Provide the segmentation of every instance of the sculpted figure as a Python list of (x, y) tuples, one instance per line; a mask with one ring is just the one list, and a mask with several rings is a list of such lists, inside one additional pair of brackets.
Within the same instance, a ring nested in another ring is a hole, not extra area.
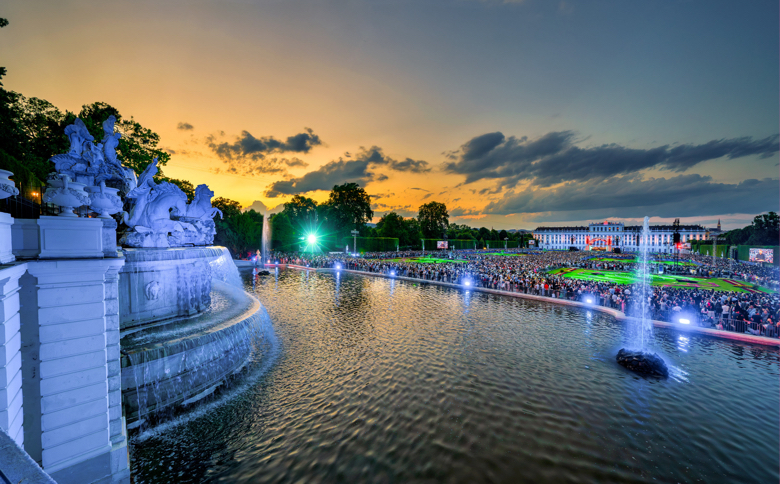
[(116, 119), (112, 114), (107, 120), (103, 122), (104, 136), (102, 142), (104, 155), (106, 162), (116, 168), (121, 169), (121, 163), (117, 160), (116, 151), (119, 141), (122, 136), (121, 133), (115, 133), (114, 130)]
[(138, 179), (137, 186), (128, 192), (126, 198), (135, 199), (135, 204), (129, 213), (123, 212), (123, 220), (126, 225), (132, 228), (137, 235), (127, 234), (123, 239), (126, 245), (146, 247), (168, 247), (168, 233), (196, 230), (192, 224), (171, 220), (170, 216), (171, 210), (178, 213), (186, 213), (187, 197), (177, 186), (167, 182), (156, 184), (153, 180), (154, 175), (158, 172), (156, 157)]
[(71, 145), (69, 154), (79, 157), (84, 150), (83, 143), (94, 141), (94, 137), (89, 132), (85, 124), (80, 118), (76, 118), (75, 122), (71, 125), (67, 126), (64, 131), (69, 138)]
[(188, 219), (207, 220), (213, 219), (218, 213), (222, 219), (224, 214), (217, 208), (212, 207), (211, 200), (215, 193), (209, 189), (207, 185), (201, 183), (195, 190), (195, 196), (192, 202), (187, 205), (187, 209), (184, 216)]

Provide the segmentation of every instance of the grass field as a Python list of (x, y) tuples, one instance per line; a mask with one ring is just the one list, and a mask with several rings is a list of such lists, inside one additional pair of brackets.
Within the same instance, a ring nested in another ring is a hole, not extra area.
[[(600, 257), (598, 258), (589, 259), (589, 260), (599, 262), (613, 262), (632, 263), (636, 262), (636, 259), (621, 259)], [(662, 261), (656, 261), (654, 260), (650, 263), (669, 265), (674, 265), (677, 263), (674, 261), (670, 261), (666, 260)], [(679, 265), (684, 266), (688, 266), (695, 267), (696, 264), (686, 261), (679, 261)]]
[[(756, 290), (741, 282), (728, 279), (711, 278), (707, 279), (695, 277), (672, 275), (652, 275), (652, 286), (659, 286), (679, 288), (701, 289), (721, 291), (748, 292), (770, 292), (763, 288)], [(581, 269), (565, 268), (551, 271), (548, 273), (561, 275), (564, 277), (573, 279), (621, 284), (634, 284), (637, 280), (632, 272), (604, 271), (589, 269)]]

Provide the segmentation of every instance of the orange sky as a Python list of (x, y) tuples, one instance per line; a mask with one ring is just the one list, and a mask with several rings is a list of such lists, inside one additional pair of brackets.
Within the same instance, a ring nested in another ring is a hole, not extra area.
[[(516, 22), (549, 22), (554, 29), (584, 29), (590, 14), (584, 5), (571, 10), (544, 10), (539, 1), (510, 6), (501, 2), (438, 2), (439, 13), (408, 4), (397, 7), (380, 2), (125, 1), (112, 2), (27, 0), (4, 5), (10, 24), (0, 32), (0, 57), (8, 70), (4, 85), (29, 97), (44, 98), (61, 108), (77, 112), (82, 104), (105, 101), (160, 134), (163, 146), (174, 153), (164, 174), (197, 183), (208, 183), (218, 196), (232, 198), (247, 206), (257, 200), (272, 208), (290, 197), (268, 198), (264, 193), (272, 182), (299, 177), (349, 153), (376, 146), (393, 160), (426, 160), (431, 171), (415, 174), (374, 166), (375, 178), (364, 186), (376, 198), (378, 214), (392, 208), (408, 216), (421, 204), (435, 199), (467, 215), (451, 221), (502, 228), (531, 228), (547, 222), (564, 224), (609, 217), (639, 218), (618, 209), (582, 212), (582, 216), (539, 213), (482, 213), (488, 203), (535, 187), (533, 178), (496, 190), (492, 178), (464, 185), (464, 175), (443, 170), (444, 156), (480, 134), (496, 131), (533, 140), (554, 131), (574, 130), (581, 148), (617, 143), (639, 149), (748, 136), (762, 138), (777, 132), (777, 114), (746, 117), (734, 106), (744, 101), (736, 94), (719, 106), (737, 121), (724, 121), (702, 108), (664, 123), (653, 99), (645, 101), (627, 84), (614, 89), (606, 79), (615, 77), (610, 64), (591, 69), (565, 57), (563, 47), (534, 35), (515, 39), (516, 29), (498, 24), (514, 16)], [(230, 143), (244, 130), (256, 137), (283, 139), (301, 132), (308, 127), (324, 142), (309, 152), (272, 155), (299, 158), (309, 166), (289, 168), (286, 173), (245, 176), (223, 173), (226, 166), (205, 143), (209, 135)], [(748, 178), (777, 178), (776, 160), (751, 156), (736, 164), (725, 159), (702, 162), (694, 171), (719, 183), (735, 183)], [(721, 212), (683, 219), (710, 223), (720, 216), (740, 226), (754, 215)], [(655, 167), (640, 172), (645, 177), (670, 177), (676, 174)], [(454, 27), (480, 19), (486, 19), (473, 29), (450, 33)], [(327, 197), (326, 190), (305, 193), (319, 202)], [(176, 129), (182, 121), (193, 125), (193, 130)], [(641, 83), (640, 75), (627, 76)], [(594, 57), (591, 63), (608, 62)]]

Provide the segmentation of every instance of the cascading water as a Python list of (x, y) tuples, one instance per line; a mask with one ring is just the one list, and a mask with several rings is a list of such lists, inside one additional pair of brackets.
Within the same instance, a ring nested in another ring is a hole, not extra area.
[(268, 213), (266, 212), (263, 217), (262, 234), (262, 240), (261, 238), (262, 246), (262, 251), (261, 255), (262, 259), (261, 263), (264, 264), (269, 262), (268, 258), (270, 250), (271, 234), (270, 226), (269, 222)]
[[(270, 319), (260, 303), (244, 291), (238, 270), (228, 250), (223, 247), (204, 247), (197, 249), (200, 258), (198, 271), (189, 270), (191, 254), (184, 250), (169, 250), (162, 254), (139, 253), (134, 255), (137, 260), (154, 256), (154, 261), (165, 260), (186, 262), (175, 270), (167, 281), (175, 286), (184, 299), (197, 298), (202, 291), (201, 285), (208, 285), (208, 300), (196, 315), (155, 320), (125, 328), (121, 336), (122, 355), (122, 386), (124, 406), (128, 421), (128, 429), (147, 427), (149, 422), (167, 418), (213, 393), (217, 388), (224, 387), (249, 363), (264, 361), (275, 352), (275, 339)], [(196, 284), (198, 291), (191, 290)]]
[(640, 250), (637, 267), (637, 281), (634, 286), (634, 290), (639, 299), (638, 301), (635, 328), (634, 340), (633, 342), (637, 350), (646, 350), (651, 340), (652, 332), (652, 325), (650, 301), (651, 291), (651, 276), (649, 272), (648, 253), (648, 248), (650, 240), (649, 217), (645, 217), (639, 245)]
[(636, 275), (637, 281), (634, 285), (634, 295), (637, 300), (635, 305), (633, 317), (629, 332), (630, 338), (628, 343), (633, 349), (622, 348), (617, 354), (616, 359), (619, 364), (633, 371), (659, 377), (668, 377), (669, 371), (663, 359), (658, 355), (650, 352), (647, 348), (651, 345), (652, 330), (653, 326), (650, 301), (651, 293), (651, 276), (649, 270), (648, 255), (650, 240), (649, 217), (645, 217), (639, 245), (640, 251), (638, 258)]

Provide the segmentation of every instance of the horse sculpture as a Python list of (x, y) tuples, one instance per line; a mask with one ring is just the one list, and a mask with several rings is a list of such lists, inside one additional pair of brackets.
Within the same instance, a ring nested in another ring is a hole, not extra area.
[(165, 182), (157, 184), (152, 180), (157, 171), (157, 159), (155, 158), (139, 177), (137, 185), (129, 191), (125, 198), (137, 200), (130, 213), (123, 212), (123, 222), (133, 230), (125, 234), (122, 240), (122, 244), (137, 247), (169, 247), (168, 234), (176, 232), (182, 232), (186, 230), (196, 230), (192, 224), (171, 219), (171, 213), (178, 214), (185, 214), (187, 210), (187, 197), (181, 189), (171, 183)]
[(211, 206), (211, 200), (215, 193), (209, 189), (207, 185), (201, 183), (195, 190), (195, 195), (193, 200), (187, 207), (186, 214), (183, 216), (188, 219), (207, 220), (213, 219), (219, 213), (220, 218), (224, 218), (221, 210)]

